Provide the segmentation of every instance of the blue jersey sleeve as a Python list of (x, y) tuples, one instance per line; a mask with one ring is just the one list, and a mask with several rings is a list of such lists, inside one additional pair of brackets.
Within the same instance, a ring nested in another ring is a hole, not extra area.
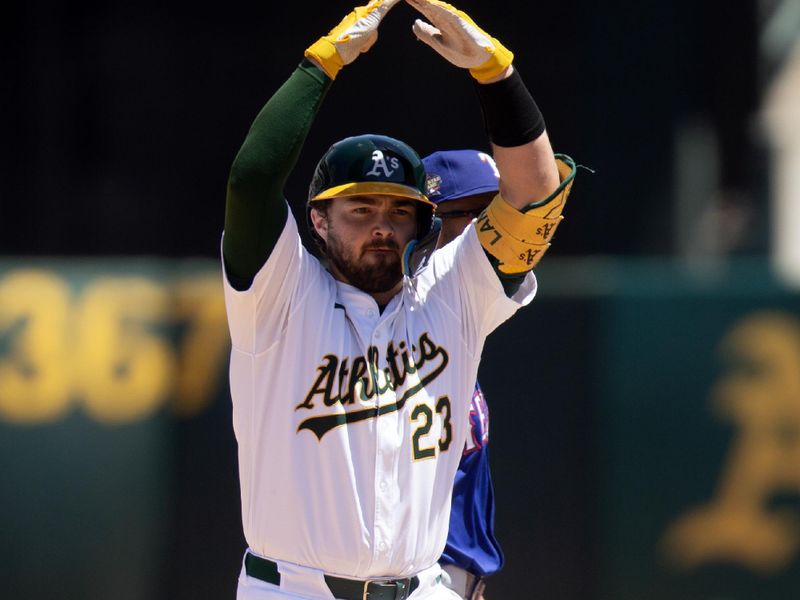
[(480, 387), (476, 381), (470, 413), (471, 434), (467, 441), (455, 479), (448, 537), (445, 549), (440, 562), (457, 566), (479, 576), (487, 576), (499, 571), (503, 564), (503, 554), (494, 534), (494, 512), (495, 508), (488, 453), (489, 429), (488, 407)]

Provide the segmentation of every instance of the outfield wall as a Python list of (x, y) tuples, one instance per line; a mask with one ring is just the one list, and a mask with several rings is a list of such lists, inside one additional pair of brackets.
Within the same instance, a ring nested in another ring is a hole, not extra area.
[[(761, 261), (743, 261), (725, 268), (685, 269), (667, 261), (561, 261), (552, 257), (539, 270), (540, 292), (533, 305), (499, 328), (487, 343), (479, 376), (491, 408), (491, 454), (498, 505), (497, 531), (507, 557), (506, 569), (491, 582), (490, 598), (557, 598), (563, 600), (786, 600), (800, 596), (800, 294), (778, 284)], [(239, 519), (238, 482), (226, 373), (228, 343), (218, 266), (213, 260), (53, 260), (0, 261), (0, 589), (19, 600), (63, 597), (84, 599), (233, 598), (243, 545)]]

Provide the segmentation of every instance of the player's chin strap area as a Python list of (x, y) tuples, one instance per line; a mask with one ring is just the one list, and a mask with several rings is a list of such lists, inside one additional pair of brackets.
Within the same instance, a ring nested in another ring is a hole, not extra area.
[(411, 240), (405, 247), (402, 259), (402, 264), (403, 274), (412, 278), (424, 268), (436, 248), (436, 246), (441, 227), (441, 221), (437, 216), (432, 223), (431, 231), (425, 237), (420, 240)]
[(505, 274), (520, 274), (531, 270), (539, 261), (550, 245), (551, 240), (559, 223), (563, 219), (562, 212), (572, 187), (576, 171), (576, 164), (569, 156), (557, 154), (556, 161), (561, 182), (558, 188), (547, 198), (539, 202), (530, 204), (520, 211), (510, 205), (498, 194), (475, 222), (479, 241), (485, 250), (498, 260), (497, 270)]
[[(419, 578), (415, 576), (408, 578), (385, 580), (357, 580), (337, 577), (325, 574), (324, 578), (333, 596), (338, 600), (406, 600), (416, 589), (419, 585)], [(248, 551), (245, 558), (245, 570), (247, 575), (274, 585), (280, 586), (281, 578), (277, 564), (273, 561), (252, 554)]]

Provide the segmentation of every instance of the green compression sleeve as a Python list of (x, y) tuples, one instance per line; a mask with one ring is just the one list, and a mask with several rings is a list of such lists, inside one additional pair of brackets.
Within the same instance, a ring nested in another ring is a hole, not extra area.
[(294, 165), (331, 81), (319, 68), (304, 60), (265, 105), (255, 119), (232, 165), (228, 181), (223, 246), (223, 255), (229, 281), (235, 289), (244, 290), (250, 286), (255, 275), (266, 262), (284, 227), (288, 214), (283, 192), (284, 185)]

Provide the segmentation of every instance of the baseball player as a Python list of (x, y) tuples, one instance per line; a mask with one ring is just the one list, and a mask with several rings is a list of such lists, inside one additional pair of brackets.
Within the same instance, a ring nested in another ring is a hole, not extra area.
[(469, 402), (485, 337), (535, 296), (536, 280), (530, 271), (546, 249), (570, 191), (575, 163), (555, 160), (539, 111), (512, 65), (513, 55), (462, 12), (437, 0), (406, 0), (426, 18), (415, 23), (413, 32), (451, 63), (468, 70), (475, 79), (500, 176), (500, 192), (477, 221), (409, 277), (403, 271), (404, 248), (430, 231), (434, 206), (426, 194), (424, 166), (416, 153), (402, 141), (375, 134), (360, 135), (335, 142), (319, 161), (309, 189), (304, 218), (328, 265), (327, 269), (302, 246), (294, 216), (283, 196), (283, 188), (320, 106), (339, 71), (375, 43), (380, 22), (399, 0), (374, 0), (348, 14), (339, 25), (308, 48), (303, 61), (258, 114), (235, 159), (229, 175), (222, 251), (226, 305), (232, 344), (230, 374), (234, 429), (238, 444), (243, 526), (247, 544), (237, 594), (239, 600), (281, 599), (414, 600), (458, 598), (442, 584), (439, 560), (445, 545), (454, 477), (469, 433)]
[[(494, 497), (489, 465), (488, 447), (489, 437), (489, 412), (483, 392), (476, 381), (469, 417), (470, 430), (455, 479), (447, 542), (440, 563), (445, 571), (443, 582), (466, 600), (482, 600), (486, 577), (499, 571), (503, 564), (503, 554), (494, 534)], [(422, 159), (427, 175), (428, 198), (437, 204), (436, 216), (442, 226), (436, 237), (436, 249), (440, 248), (454, 239), (487, 207), (499, 190), (499, 172), (493, 159), (489, 154), (476, 150), (467, 149), (436, 152)]]

